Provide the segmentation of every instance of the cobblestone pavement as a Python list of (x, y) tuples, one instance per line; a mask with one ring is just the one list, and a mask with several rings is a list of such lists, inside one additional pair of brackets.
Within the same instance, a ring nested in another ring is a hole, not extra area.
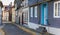
[(29, 33), (24, 31), (21, 29), (20, 29), (16, 26), (12, 24), (5, 24), (4, 28), (3, 29), (6, 35), (33, 35)]

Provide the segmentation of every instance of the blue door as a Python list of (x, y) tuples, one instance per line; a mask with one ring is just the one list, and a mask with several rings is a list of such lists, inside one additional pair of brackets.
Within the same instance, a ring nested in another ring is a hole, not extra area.
[(49, 4), (45, 3), (41, 5), (41, 24), (43, 25), (47, 25), (47, 21), (48, 17), (47, 13), (48, 11), (48, 5)]

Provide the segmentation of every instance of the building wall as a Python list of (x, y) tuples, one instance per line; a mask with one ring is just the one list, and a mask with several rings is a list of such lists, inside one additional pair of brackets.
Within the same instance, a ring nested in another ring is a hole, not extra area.
[(48, 1), (54, 1), (52, 0), (28, 0), (28, 6), (30, 6), (42, 3)]
[(28, 24), (28, 15), (29, 7), (25, 8), (23, 10), (23, 19), (24, 23)]
[(14, 12), (16, 13), (15, 16), (16, 14), (15, 18), (15, 22), (18, 23), (19, 23), (19, 17), (18, 13), (19, 11), (18, 10)]
[[(41, 20), (40, 21), (41, 17), (40, 5), (34, 5), (36, 6), (31, 6), (33, 7), (37, 6), (37, 17), (34, 16), (35, 11), (33, 9), (33, 17), (31, 17), (31, 11), (30, 8), (32, 7), (29, 7), (29, 21), (28, 26), (33, 29), (34, 29), (38, 28)], [(33, 28), (33, 26), (34, 26), (34, 27)]]
[(15, 17), (16, 13), (15, 12), (15, 8), (12, 8), (12, 22), (15, 22)]
[[(5, 8), (6, 6), (3, 7), (3, 11), (2, 14), (3, 12), (2, 17), (3, 15), (2, 20), (5, 21), (9, 21), (9, 11), (5, 11)], [(11, 18), (12, 21), (10, 22), (15, 22), (15, 8), (12, 7), (12, 14), (11, 12), (12, 16), (12, 20)]]
[[(47, 2), (47, 0), (37, 0), (33, 1), (35, 0), (28, 0), (29, 12), (29, 22), (36, 23), (36, 24), (40, 24), (41, 18), (41, 5), (39, 5), (45, 2)], [(35, 6), (38, 6), (37, 15), (39, 17), (35, 18), (37, 17), (34, 17), (34, 12), (35, 14), (34, 9)], [(31, 12), (30, 8), (33, 7), (33, 17), (31, 17)], [(52, 1), (50, 0), (48, 0), (48, 1)]]
[[(45, 26), (42, 27), (46, 27), (46, 28), (48, 32), (56, 35), (60, 35), (59, 31), (60, 33), (60, 18), (54, 18), (53, 13), (54, 15), (54, 2), (56, 1), (51, 1), (49, 2), (48, 3), (48, 23), (51, 25)], [(37, 24), (39, 22), (36, 22), (39, 20), (34, 19), (34, 18), (29, 17), (29, 27), (33, 29), (35, 29), (40, 28), (38, 27), (43, 25)], [(30, 12), (29, 11), (29, 15), (30, 17)], [(36, 20), (35, 22), (34, 20), (35, 20)], [(40, 20), (41, 20), (41, 19), (40, 18)], [(34, 26), (34, 27), (33, 28), (33, 26)]]
[(49, 10), (48, 15), (48, 17), (49, 23), (51, 27), (60, 28), (60, 18), (54, 18), (54, 2), (56, 1), (53, 1), (49, 2), (48, 12)]
[(28, 5), (31, 6), (37, 4), (37, 1), (39, 0), (28, 0)]
[(19, 10), (19, 14), (20, 20), (19, 18), (20, 21), (20, 25), (22, 22), (22, 15), (23, 9), (21, 7)]
[(3, 15), (2, 20), (5, 21), (9, 21), (9, 13), (5, 11), (3, 11)]
[(48, 10), (48, 21), (50, 25), (49, 26), (49, 31), (47, 31), (56, 35), (60, 35), (59, 30), (60, 32), (60, 18), (54, 18), (54, 2), (56, 1), (51, 1), (50, 3), (49, 1), (48, 7), (49, 5)]

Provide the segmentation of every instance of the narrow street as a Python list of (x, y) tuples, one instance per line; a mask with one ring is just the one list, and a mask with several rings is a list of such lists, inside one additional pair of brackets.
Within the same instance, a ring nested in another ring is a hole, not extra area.
[(4, 33), (5, 31), (5, 35), (33, 35), (31, 34), (26, 32), (21, 29), (20, 29), (16, 26), (12, 24), (5, 24), (4, 28), (3, 29)]
[(60, 0), (0, 0), (0, 35), (60, 35)]

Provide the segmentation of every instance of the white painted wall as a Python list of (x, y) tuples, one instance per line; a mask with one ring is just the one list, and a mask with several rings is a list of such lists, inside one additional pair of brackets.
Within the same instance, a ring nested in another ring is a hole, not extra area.
[(60, 35), (60, 28), (57, 28), (45, 26), (40, 25), (29, 22), (28, 24), (29, 28), (36, 30), (36, 28), (39, 28), (39, 26), (46, 27), (47, 31), (52, 34), (56, 35)]
[[(22, 10), (24, 13), (27, 13), (25, 14), (25, 18), (24, 18), (25, 21), (26, 21), (27, 24), (29, 20), (29, 7), (25, 8)], [(27, 20), (25, 20), (26, 18)], [(28, 15), (27, 14), (28, 14)], [(26, 15), (27, 15), (27, 16)], [(28, 16), (28, 17), (27, 17)]]
[(60, 35), (60, 28), (48, 27), (46, 27), (49, 33), (55, 34), (56, 35)]
[(37, 30), (35, 29), (40, 27), (38, 26), (40, 25), (29, 22), (28, 24), (29, 28), (30, 28)]
[(16, 12), (15, 14), (15, 8), (12, 8), (12, 22), (15, 22), (15, 16)]

